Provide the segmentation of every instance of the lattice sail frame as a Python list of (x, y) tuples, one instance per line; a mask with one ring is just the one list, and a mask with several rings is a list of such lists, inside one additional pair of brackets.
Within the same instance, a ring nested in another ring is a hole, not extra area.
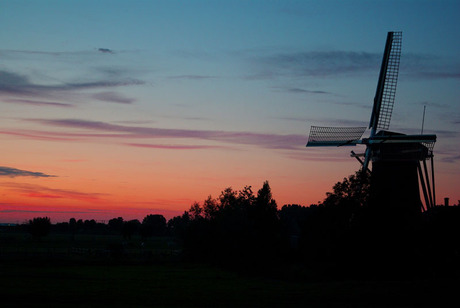
[(311, 126), (307, 147), (314, 146), (344, 146), (348, 145), (352, 146), (356, 145), (364, 133), (367, 127), (331, 127)]
[(369, 127), (373, 129), (374, 133), (378, 129), (388, 130), (389, 128), (395, 97), (399, 70), (402, 42), (402, 32), (390, 32), (388, 36), (380, 74), (374, 102), (373, 110)]

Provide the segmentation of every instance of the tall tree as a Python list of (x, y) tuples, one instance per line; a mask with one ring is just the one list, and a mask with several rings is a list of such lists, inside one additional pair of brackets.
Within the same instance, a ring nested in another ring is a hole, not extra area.
[(37, 217), (30, 220), (29, 219), (28, 229), (29, 233), (38, 239), (40, 239), (44, 236), (48, 235), (50, 231), (51, 226), (51, 222), (49, 217)]
[(141, 235), (144, 237), (158, 236), (163, 235), (165, 234), (167, 225), (165, 217), (163, 215), (155, 214), (150, 214), (143, 218), (141, 229)]

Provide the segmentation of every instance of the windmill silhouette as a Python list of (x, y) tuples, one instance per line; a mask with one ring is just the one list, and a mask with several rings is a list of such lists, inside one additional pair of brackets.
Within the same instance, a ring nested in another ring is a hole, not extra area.
[[(369, 125), (370, 133), (368, 138), (362, 138), (367, 127), (326, 127), (312, 126), (306, 147), (331, 146), (355, 146), (359, 144), (367, 146), (365, 152), (359, 155), (351, 150), (351, 156), (356, 158), (361, 164), (364, 172), (371, 172), (371, 195), (374, 206), (391, 207), (410, 215), (414, 213), (427, 210), (435, 205), (434, 165), (433, 160), (433, 148), (436, 141), (436, 135), (421, 134), (417, 135), (410, 135), (389, 131), (389, 127), (394, 103), (398, 76), (402, 42), (402, 32), (388, 32), (374, 102)], [(427, 165), (426, 160), (431, 160), (431, 184)], [(420, 192), (421, 186), (425, 203), (421, 203)], [(372, 161), (372, 172), (368, 167)]]

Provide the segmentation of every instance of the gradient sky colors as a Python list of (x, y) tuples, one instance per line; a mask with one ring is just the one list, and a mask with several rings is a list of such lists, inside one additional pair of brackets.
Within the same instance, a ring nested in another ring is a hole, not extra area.
[(106, 220), (122, 215), (125, 219), (141, 219), (149, 213), (160, 213), (169, 218), (188, 209), (193, 201), (200, 201), (211, 195), (216, 198), (225, 187), (239, 189), (251, 184), (255, 191), (268, 179), (279, 206), (288, 203), (307, 205), (323, 200), (334, 183), (358, 170), (359, 164), (349, 156), (350, 148), (305, 149), (310, 125), (341, 126), (364, 126), (368, 124), (387, 31), (403, 31), (403, 52), (394, 112), (390, 129), (405, 133), (420, 133), (424, 105), (426, 109), (424, 133), (436, 133), (435, 160), (438, 204), (447, 196), (455, 203), (460, 199), (460, 39), (460, 1), (76, 1), (31, 1), (5, 0), (0, 3), (0, 137), (2, 148), (0, 168), (0, 222), (20, 222), (38, 216), (50, 216), (53, 222), (74, 218)]

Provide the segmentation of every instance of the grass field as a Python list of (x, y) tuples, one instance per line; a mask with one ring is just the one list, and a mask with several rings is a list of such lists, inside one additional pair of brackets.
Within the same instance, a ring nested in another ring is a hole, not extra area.
[[(81, 248), (90, 253), (125, 240), (118, 236), (101, 236), (81, 235), (72, 239), (63, 235), (51, 235), (40, 241), (34, 241), (23, 234), (3, 235), (1, 239), (0, 268), (0, 307), (438, 307), (449, 306), (456, 307), (459, 302), (456, 295), (459, 285), (457, 281), (432, 280), (366, 281), (341, 279), (337, 280), (303, 279), (309, 275), (301, 272), (296, 280), (296, 271), (290, 268), (289, 278), (280, 278), (279, 272), (282, 267), (277, 269), (277, 275), (248, 272), (238, 269), (231, 270), (209, 265), (185, 262), (171, 258), (167, 260), (154, 257), (147, 261), (136, 258), (144, 250), (152, 252), (153, 256), (177, 249), (168, 238), (149, 239), (141, 248), (140, 239), (134, 238), (124, 244), (125, 252), (135, 257), (97, 256), (91, 253), (78, 256), (69, 251), (72, 247)], [(322, 269), (315, 269), (317, 274)]]
[(426, 281), (345, 281), (313, 282), (285, 281), (242, 274), (202, 265), (173, 264), (143, 265), (68, 265), (36, 264), (32, 265), (2, 264), (0, 268), (1, 276), (0, 289), (1, 307), (229, 307), (423, 307), (442, 307), (454, 298), (458, 285), (447, 284), (442, 286)]

